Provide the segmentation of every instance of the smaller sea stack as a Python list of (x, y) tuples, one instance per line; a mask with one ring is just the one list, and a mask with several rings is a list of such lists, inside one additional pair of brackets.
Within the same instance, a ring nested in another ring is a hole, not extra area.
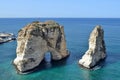
[(79, 60), (79, 64), (84, 67), (90, 69), (96, 66), (100, 61), (105, 59), (106, 57), (106, 51), (104, 39), (104, 31), (100, 25), (99, 25), (95, 27), (90, 36), (89, 41), (89, 48), (83, 56), (82, 59)]

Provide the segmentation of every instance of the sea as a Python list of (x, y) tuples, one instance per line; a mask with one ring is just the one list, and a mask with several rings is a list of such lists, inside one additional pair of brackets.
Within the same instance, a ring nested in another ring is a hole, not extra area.
[[(12, 63), (12, 62), (16, 57), (16, 48), (17, 44), (16, 41), (12, 41), (7, 43), (1, 44), (0, 45), (0, 80), (120, 80), (120, 18), (0, 18), (0, 32), (4, 32), (13, 33), (17, 36), (19, 30), (28, 24), (34, 21), (39, 21), (43, 22), (49, 20), (53, 20), (64, 26), (64, 30), (66, 38), (67, 44), (67, 49), (69, 50), (70, 54), (70, 56), (64, 60), (61, 60), (57, 62), (48, 61), (43, 64), (41, 63), (42, 68), (41, 66), (39, 69), (32, 73), (28, 74), (19, 74), (17, 73), (15, 68)], [(88, 46), (89, 35), (96, 25), (101, 25), (104, 30), (104, 41), (105, 39), (107, 57), (105, 61), (102, 64), (102, 65), (97, 66), (95, 69), (91, 70), (86, 69), (82, 67), (78, 64), (79, 59), (81, 59), (82, 55), (87, 51), (89, 44)]]

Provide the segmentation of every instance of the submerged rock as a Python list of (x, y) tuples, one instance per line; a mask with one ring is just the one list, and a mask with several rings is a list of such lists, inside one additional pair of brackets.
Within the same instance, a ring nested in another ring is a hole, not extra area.
[(16, 49), (17, 56), (13, 62), (19, 72), (23, 73), (31, 70), (37, 67), (41, 62), (44, 59), (45, 53), (50, 52), (53, 60), (59, 60), (68, 56), (69, 54), (67, 50), (66, 49), (66, 43), (64, 31), (64, 28), (57, 23), (53, 21), (41, 22), (35, 21), (37, 22), (34, 22), (21, 29), (18, 34), (17, 43), (17, 51)]
[(83, 66), (84, 67), (89, 68), (93, 68), (96, 64), (97, 66), (97, 63), (106, 58), (106, 50), (104, 40), (104, 32), (101, 26), (96, 26), (92, 32), (89, 39), (89, 48), (83, 56), (82, 59), (79, 60), (79, 64)]

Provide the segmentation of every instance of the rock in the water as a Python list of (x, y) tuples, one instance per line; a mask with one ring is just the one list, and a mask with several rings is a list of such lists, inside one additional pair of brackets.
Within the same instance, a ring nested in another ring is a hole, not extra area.
[(0, 32), (0, 44), (11, 41), (16, 39), (14, 34), (12, 33), (10, 33)]
[(79, 64), (83, 66), (84, 67), (88, 68), (92, 68), (96, 65), (97, 65), (98, 62), (106, 58), (106, 51), (104, 39), (104, 31), (101, 26), (96, 26), (92, 32), (89, 39), (89, 48), (83, 56), (82, 59), (79, 60)]
[(66, 49), (66, 43), (64, 31), (64, 28), (57, 23), (53, 21), (41, 22), (35, 21), (37, 22), (34, 22), (21, 29), (18, 34), (17, 43), (17, 51), (16, 49), (17, 56), (14, 61), (15, 62), (13, 62), (19, 72), (23, 73), (35, 68), (36, 67), (39, 65), (44, 58), (45, 57), (45, 53), (50, 52), (53, 60), (59, 60), (68, 56), (69, 54), (67, 50)]

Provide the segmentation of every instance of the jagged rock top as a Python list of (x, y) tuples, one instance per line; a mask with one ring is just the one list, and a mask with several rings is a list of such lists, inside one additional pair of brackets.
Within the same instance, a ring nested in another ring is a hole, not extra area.
[(35, 21), (30, 24), (27, 24), (29, 25), (25, 27), (28, 28), (28, 26), (34, 27), (38, 28), (36, 27), (43, 28), (56, 28), (57, 26), (57, 29), (60, 25), (54, 21), (50, 21), (52, 20), (44, 22)]
[[(101, 26), (99, 25), (97, 25), (92, 32), (90, 36), (90, 39), (94, 37), (102, 37), (103, 38), (104, 37), (104, 32)], [(102, 35), (103, 35), (103, 36), (102, 36)]]
[[(48, 31), (51, 31), (51, 32), (55, 30), (55, 28), (59, 28), (57, 29), (63, 28), (63, 27), (59, 25), (59, 24), (54, 21), (49, 21), (43, 22), (36, 21), (32, 22), (31, 24), (29, 24), (25, 27), (19, 30), (19, 35), (18, 33), (19, 36), (23, 34), (24, 33), (25, 33), (24, 36), (27, 36), (25, 35), (30, 32), (32, 32), (29, 34), (37, 36), (41, 35), (42, 36), (41, 34), (46, 33), (48, 33)], [(27, 33), (26, 33), (25, 31), (27, 31)], [(49, 29), (50, 30), (48, 30), (48, 29)]]

